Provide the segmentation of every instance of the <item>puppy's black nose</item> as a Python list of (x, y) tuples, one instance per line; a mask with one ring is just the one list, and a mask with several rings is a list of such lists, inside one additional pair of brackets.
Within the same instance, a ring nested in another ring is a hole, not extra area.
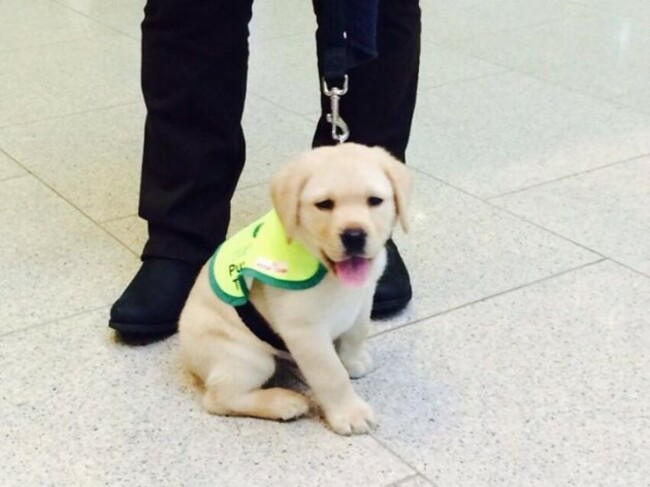
[(366, 233), (363, 229), (357, 228), (351, 228), (344, 231), (340, 234), (341, 241), (347, 254), (354, 255), (363, 254), (366, 242)]

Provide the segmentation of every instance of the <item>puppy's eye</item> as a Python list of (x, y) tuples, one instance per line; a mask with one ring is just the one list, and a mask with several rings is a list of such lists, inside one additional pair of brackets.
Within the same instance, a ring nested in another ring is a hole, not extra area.
[(327, 199), (314, 203), (316, 207), (321, 210), (328, 211), (333, 209), (334, 207), (334, 201), (331, 199)]
[(378, 197), (372, 196), (370, 197), (369, 197), (367, 201), (369, 206), (374, 207), (381, 205), (383, 203), (383, 199)]

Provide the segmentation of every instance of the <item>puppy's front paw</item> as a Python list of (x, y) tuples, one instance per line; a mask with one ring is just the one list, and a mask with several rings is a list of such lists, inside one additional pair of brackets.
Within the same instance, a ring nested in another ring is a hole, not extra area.
[(354, 400), (347, 404), (333, 408), (325, 414), (329, 424), (334, 431), (340, 435), (363, 434), (367, 434), (376, 423), (375, 416), (372, 409), (367, 403), (357, 396)]
[(358, 353), (353, 356), (342, 353), (340, 356), (342, 362), (347, 370), (350, 377), (354, 379), (363, 377), (373, 369), (373, 361), (371, 356), (365, 349), (361, 349)]

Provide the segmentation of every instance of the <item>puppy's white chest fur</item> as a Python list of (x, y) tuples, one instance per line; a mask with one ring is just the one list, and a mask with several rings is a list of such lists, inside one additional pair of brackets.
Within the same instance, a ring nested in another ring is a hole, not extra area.
[(369, 313), (377, 281), (384, 270), (386, 259), (384, 250), (373, 261), (371, 271), (366, 283), (359, 287), (343, 286), (335, 276), (329, 274), (314, 288), (299, 291), (282, 289), (258, 284), (252, 287), (249, 298), (261, 314), (266, 317), (273, 329), (282, 336), (288, 333), (299, 332), (303, 327), (319, 328), (322, 334), (334, 340), (351, 328), (359, 318)]

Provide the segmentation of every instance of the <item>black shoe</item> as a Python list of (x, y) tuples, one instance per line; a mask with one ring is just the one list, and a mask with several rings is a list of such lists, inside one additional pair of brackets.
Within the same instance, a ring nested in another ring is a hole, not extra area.
[(109, 326), (119, 332), (124, 338), (128, 338), (159, 335), (168, 335), (176, 332), (178, 319), (191, 288), (200, 269), (199, 265), (187, 263), (175, 260), (151, 258), (144, 261), (137, 273), (122, 295), (113, 305), (110, 312)]
[(387, 263), (386, 268), (381, 278), (379, 279), (373, 302), (372, 317), (374, 319), (388, 318), (396, 314), (404, 309), (412, 298), (412, 290), (408, 271), (392, 238), (386, 243), (387, 257)]

